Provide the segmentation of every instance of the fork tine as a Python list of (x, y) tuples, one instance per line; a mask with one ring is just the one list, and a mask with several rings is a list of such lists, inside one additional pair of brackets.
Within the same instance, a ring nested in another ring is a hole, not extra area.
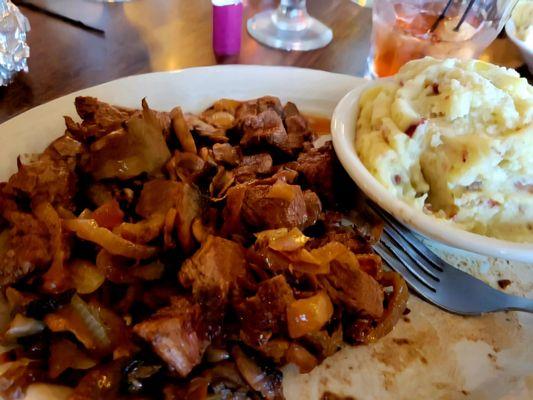
[(395, 242), (393, 238), (389, 235), (387, 231), (384, 231), (381, 239), (383, 243), (399, 260), (411, 273), (413, 275), (422, 283), (435, 292), (435, 287), (436, 281), (432, 280), (418, 268), (416, 266), (417, 262), (403, 249), (400, 247), (401, 245)]
[(404, 240), (400, 233), (390, 226), (386, 225), (384, 230), (399, 247), (412, 258), (422, 271), (426, 273), (430, 277), (434, 280), (438, 282), (440, 281), (440, 278), (436, 275), (442, 273), (439, 271), (438, 273), (435, 269), (428, 265), (429, 261), (428, 261), (417, 252), (416, 248), (412, 247), (408, 242)]
[(413, 289), (418, 293), (425, 298), (433, 297), (436, 293), (430, 289), (419, 281), (399, 260), (399, 259), (388, 250), (383, 243), (379, 242), (374, 245), (374, 249), (379, 256), (395, 271), (401, 274), (408, 284)]
[(440, 272), (447, 268), (443, 261), (440, 259), (430, 250), (418, 239), (405, 227), (391, 216), (376, 205), (372, 205), (372, 209), (380, 216), (391, 226), (399, 232), (401, 236), (419, 252), (430, 264), (430, 265), (436, 269)]

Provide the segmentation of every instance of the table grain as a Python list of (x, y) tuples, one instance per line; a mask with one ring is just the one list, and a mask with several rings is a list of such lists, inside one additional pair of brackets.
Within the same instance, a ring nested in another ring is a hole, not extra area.
[[(286, 52), (265, 47), (251, 38), (243, 27), (243, 40), (241, 52), (238, 56), (217, 59), (213, 53), (211, 43), (211, 4), (209, 0), (134, 0), (128, 3), (92, 4), (90, 18), (106, 31), (104, 36), (85, 30), (23, 6), (21, 10), (29, 19), (31, 26), (28, 41), (30, 46), (29, 73), (19, 73), (9, 86), (0, 88), (0, 123), (26, 110), (71, 92), (125, 76), (154, 71), (166, 71), (198, 66), (218, 64), (252, 64), (297, 66), (361, 76), (365, 73), (366, 59), (369, 50), (371, 26), (371, 9), (360, 7), (348, 0), (308, 0), (308, 8), (311, 14), (319, 18), (333, 29), (334, 39), (326, 48), (308, 52)], [(270, 0), (245, 0), (245, 19), (262, 10), (275, 7), (279, 2)], [(68, 3), (75, 7), (85, 0), (72, 0)], [(83, 8), (86, 13), (86, 2)]]

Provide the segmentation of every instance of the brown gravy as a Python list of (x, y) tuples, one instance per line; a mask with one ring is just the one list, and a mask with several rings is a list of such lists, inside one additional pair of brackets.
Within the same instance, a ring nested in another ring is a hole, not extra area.
[(320, 135), (325, 135), (331, 133), (330, 127), (331, 121), (329, 118), (321, 116), (307, 114), (303, 114), (306, 119), (308, 120), (311, 131), (312, 131)]

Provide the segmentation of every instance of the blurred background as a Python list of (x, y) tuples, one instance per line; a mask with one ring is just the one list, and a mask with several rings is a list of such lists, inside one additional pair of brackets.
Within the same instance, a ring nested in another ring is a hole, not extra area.
[[(19, 9), (28, 18), (31, 28), (27, 38), (31, 53), (28, 62), (29, 72), (17, 74), (9, 85), (0, 87), (0, 122), (30, 108), (67, 93), (124, 76), (154, 71), (167, 71), (196, 66), (232, 63), (299, 66), (359, 76), (367, 76), (372, 32), (372, 16), (371, 1), (331, 0), (307, 0), (308, 13), (321, 21), (332, 30), (332, 40), (326, 47), (310, 51), (286, 51), (272, 48), (258, 42), (247, 31), (247, 21), (260, 12), (278, 7), (281, 2), (272, 0), (243, 0), (242, 45), (237, 55), (215, 55), (212, 42), (214, 3), (208, 0), (136, 0), (109, 3), (85, 0), (16, 0)], [(516, 46), (509, 41), (503, 33), (480, 55), (481, 59), (518, 69), (524, 75), (531, 77)], [(293, 3), (306, 4), (300, 0)]]

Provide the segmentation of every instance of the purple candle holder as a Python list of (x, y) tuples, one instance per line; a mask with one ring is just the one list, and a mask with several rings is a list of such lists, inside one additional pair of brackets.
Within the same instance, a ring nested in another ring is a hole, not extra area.
[(242, 31), (243, 9), (242, 0), (212, 0), (213, 8), (213, 48), (216, 55), (221, 56), (235, 55), (240, 52)]

